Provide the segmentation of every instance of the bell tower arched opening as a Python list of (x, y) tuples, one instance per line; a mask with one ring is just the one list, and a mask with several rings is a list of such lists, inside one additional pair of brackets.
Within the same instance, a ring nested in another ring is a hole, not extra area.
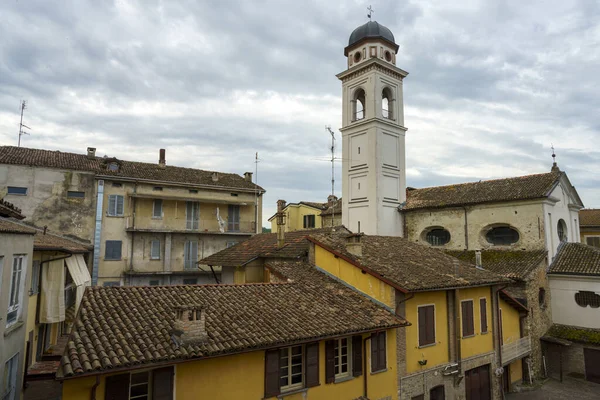
[(388, 87), (385, 87), (382, 92), (382, 114), (383, 118), (394, 120), (395, 119), (394, 112), (394, 99), (392, 89)]
[(356, 121), (364, 119), (366, 111), (365, 107), (366, 101), (366, 95), (364, 89), (360, 88), (355, 91), (352, 102), (352, 121)]

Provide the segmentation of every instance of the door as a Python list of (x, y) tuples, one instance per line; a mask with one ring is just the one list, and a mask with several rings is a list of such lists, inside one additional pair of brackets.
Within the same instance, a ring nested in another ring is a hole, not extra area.
[(440, 385), (435, 387), (430, 390), (430, 400), (445, 400), (445, 390), (444, 385)]
[(186, 201), (186, 229), (191, 230), (195, 230), (199, 229), (199, 203), (192, 201)]
[(465, 372), (465, 380), (466, 400), (491, 400), (490, 379), (490, 364), (469, 370)]
[(510, 370), (508, 365), (503, 368), (503, 373), (502, 377), (503, 381), (503, 389), (504, 393), (508, 393), (510, 390)]
[(586, 380), (591, 382), (600, 383), (600, 350), (597, 350), (588, 348), (584, 348), (584, 352), (585, 374)]

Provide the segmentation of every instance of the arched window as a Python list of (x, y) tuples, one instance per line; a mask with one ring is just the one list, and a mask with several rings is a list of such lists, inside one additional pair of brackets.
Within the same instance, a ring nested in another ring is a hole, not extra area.
[(557, 227), (558, 236), (560, 241), (567, 241), (567, 227), (565, 221), (562, 219), (561, 218), (558, 222)]
[(519, 239), (519, 233), (514, 229), (510, 227), (506, 226), (501, 226), (499, 227), (495, 227), (489, 230), (486, 234), (486, 240), (491, 244), (500, 246), (505, 245), (510, 245), (516, 243)]
[(394, 119), (393, 110), (393, 97), (392, 90), (387, 87), (383, 89), (382, 94), (382, 114), (383, 118)]
[(539, 288), (538, 297), (538, 299), (539, 305), (541, 309), (545, 309), (546, 305), (546, 292), (544, 288)]
[(353, 106), (353, 121), (361, 120), (361, 119), (365, 118), (365, 112), (366, 114), (365, 105), (365, 92), (363, 89), (359, 89), (355, 92), (352, 104)]
[(433, 228), (426, 233), (425, 237), (427, 242), (433, 246), (441, 246), (447, 244), (450, 240), (450, 232), (443, 228)]

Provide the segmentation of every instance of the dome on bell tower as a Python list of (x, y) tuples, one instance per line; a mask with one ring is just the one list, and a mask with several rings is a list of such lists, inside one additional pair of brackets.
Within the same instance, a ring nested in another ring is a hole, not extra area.
[(370, 21), (355, 29), (351, 34), (349, 38), (348, 45), (345, 49), (345, 55), (347, 55), (349, 49), (354, 46), (366, 40), (374, 40), (379, 39), (389, 43), (391, 45), (397, 50), (398, 46), (395, 42), (395, 38), (391, 31), (391, 30), (375, 21)]

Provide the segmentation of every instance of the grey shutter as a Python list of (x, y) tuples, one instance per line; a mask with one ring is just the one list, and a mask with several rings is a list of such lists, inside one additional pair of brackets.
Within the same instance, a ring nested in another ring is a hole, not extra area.
[(116, 195), (109, 195), (108, 210), (108, 214), (109, 216), (113, 216), (116, 215)]
[(276, 396), (280, 394), (279, 378), (280, 370), (280, 364), (279, 366), (280, 359), (279, 354), (279, 350), (267, 350), (265, 353), (265, 398)]
[(363, 366), (362, 347), (362, 337), (359, 335), (352, 337), (352, 373), (355, 378), (363, 374), (362, 368)]
[(114, 244), (113, 254), (115, 259), (121, 259), (122, 255), (122, 242), (120, 241), (115, 241)]
[(186, 241), (184, 244), (184, 269), (185, 269), (189, 268), (190, 258), (190, 246), (191, 242), (190, 241)]
[(326, 380), (325, 378), (326, 383), (333, 383), (335, 380), (335, 344), (334, 340), (328, 340), (325, 344), (326, 347), (325, 352), (326, 359), (325, 362), (325, 370)]
[(152, 389), (152, 400), (173, 400), (173, 386), (174, 368), (172, 367), (163, 368), (157, 369), (152, 372), (153, 376)]
[(191, 264), (192, 262), (191, 268), (195, 268), (195, 265), (198, 260), (198, 243), (197, 241), (193, 241), (192, 243), (191, 241)]
[(124, 214), (124, 197), (118, 194), (116, 199), (117, 201), (117, 206), (116, 215), (121, 216)]
[(306, 344), (306, 351), (305, 355), (306, 359), (306, 373), (305, 386), (310, 387), (319, 386), (319, 342), (314, 342), (316, 343)]
[(158, 240), (152, 240), (151, 243), (151, 259), (159, 259), (160, 257), (160, 241)]
[(106, 377), (105, 390), (105, 400), (129, 400), (129, 391), (130, 373), (117, 375)]

